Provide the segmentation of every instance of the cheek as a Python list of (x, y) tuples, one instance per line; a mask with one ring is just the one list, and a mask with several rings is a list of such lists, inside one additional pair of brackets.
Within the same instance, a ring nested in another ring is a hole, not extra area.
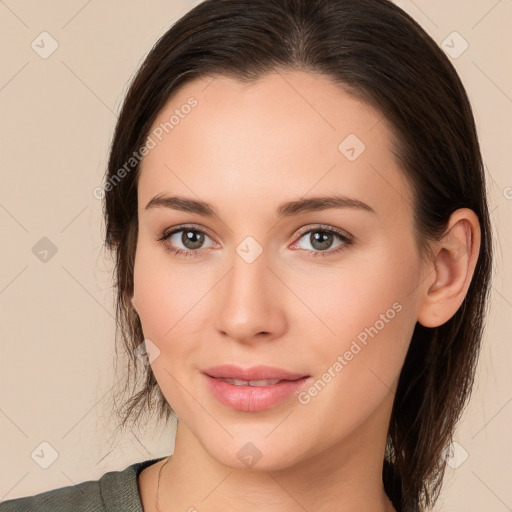
[[(304, 413), (313, 424), (310, 428), (320, 430), (325, 423), (331, 425), (325, 443), (340, 439), (360, 430), (365, 425), (369, 425), (368, 420), (372, 417), (380, 417), (379, 422), (388, 422), (387, 410), (391, 408), (398, 380), (413, 330), (410, 319), (411, 309), (395, 302), (396, 309), (387, 308), (388, 304), (384, 301), (382, 306), (374, 305), (366, 311), (373, 309), (377, 315), (359, 315), (357, 325), (353, 322), (352, 334), (341, 335), (336, 344), (328, 347), (315, 359), (323, 359), (323, 364), (317, 366), (316, 378), (298, 399), (304, 406)], [(378, 317), (382, 311), (387, 317), (388, 323)], [(394, 317), (390, 314), (386, 315), (386, 311), (394, 311)]]
[(151, 340), (158, 348), (158, 356), (150, 363), (153, 373), (166, 400), (180, 417), (186, 412), (186, 405), (189, 399), (183, 390), (186, 385), (187, 377), (194, 369), (191, 365), (195, 360), (194, 351), (198, 349), (193, 342), (198, 330), (197, 315), (201, 308), (201, 298), (204, 294), (204, 282), (199, 275), (190, 271), (190, 266), (186, 265), (181, 270), (179, 265), (170, 265), (170, 257), (164, 250), (152, 248), (148, 242), (138, 244), (134, 268), (134, 301), (142, 326), (144, 337)]
[(137, 249), (134, 268), (134, 295), (137, 311), (141, 321), (144, 337), (149, 339), (159, 348), (159, 355), (152, 363), (153, 372), (166, 399), (176, 411), (180, 413), (180, 404), (187, 403), (187, 394), (183, 392), (184, 387), (190, 388), (190, 377), (196, 373), (205, 348), (200, 342), (209, 326), (211, 330), (212, 313), (206, 308), (211, 307), (211, 299), (208, 292), (215, 286), (219, 272), (215, 270), (208, 270), (207, 265), (199, 265), (184, 261), (177, 263), (172, 260), (173, 256), (160, 247), (153, 247), (149, 241), (142, 240)]
[[(134, 298), (145, 336), (165, 343), (178, 335), (183, 338), (190, 329), (197, 329), (197, 312), (201, 306), (201, 299), (205, 293), (205, 276), (199, 267), (186, 264), (172, 264), (172, 257), (162, 248), (155, 248), (143, 240), (137, 247), (134, 269)], [(194, 317), (196, 322), (191, 322)]]
[[(406, 312), (406, 305), (414, 305), (414, 284), (418, 278), (418, 266), (407, 247), (393, 247), (383, 245), (365, 253), (354, 253), (335, 268), (326, 266), (317, 267), (312, 278), (312, 269), (305, 267), (287, 275), (285, 281), (293, 283), (294, 294), (296, 291), (314, 315), (307, 315), (308, 324), (315, 324), (321, 337), (326, 340), (322, 345), (342, 351), (344, 342), (360, 335), (360, 339), (363, 343), (370, 335), (365, 329), (375, 325), (381, 339), (390, 339), (404, 328), (403, 317), (410, 317), (413, 311)], [(300, 323), (306, 322), (306, 316), (296, 316), (294, 321)]]
[[(371, 261), (364, 261), (350, 266), (350, 271), (342, 270), (321, 281), (315, 280), (315, 286), (308, 285), (306, 295), (310, 304), (318, 304), (316, 313), (332, 332), (326, 335), (327, 330), (322, 328), (322, 335), (316, 337), (316, 341), (308, 347), (308, 357), (314, 364), (315, 380), (302, 396), (298, 396), (299, 401), (311, 410), (324, 411), (325, 415), (315, 414), (318, 421), (326, 421), (328, 416), (338, 427), (337, 432), (356, 427), (378, 408), (387, 395), (393, 394), (407, 351), (416, 322), (416, 309), (413, 290), (417, 277), (417, 264), (405, 248), (403, 252), (384, 248), (371, 256)], [(333, 410), (345, 411), (339, 415), (332, 415)]]

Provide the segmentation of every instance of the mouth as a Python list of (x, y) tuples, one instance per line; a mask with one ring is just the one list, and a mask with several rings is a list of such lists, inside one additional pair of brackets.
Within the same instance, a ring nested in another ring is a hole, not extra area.
[(262, 365), (259, 365), (245, 368), (231, 364), (225, 364), (208, 368), (202, 371), (213, 378), (247, 382), (256, 384), (249, 384), (254, 386), (267, 384), (258, 384), (258, 382), (265, 381), (278, 381), (285, 380), (292, 381), (309, 376), (299, 373), (293, 372), (280, 368)]
[(257, 387), (273, 385), (283, 382), (287, 381), (287, 379), (272, 379), (254, 380), (246, 381), (248, 380), (243, 380), (232, 378), (219, 378), (217, 379), (237, 386), (250, 386)]
[(297, 393), (305, 384), (311, 376), (291, 372), (279, 368), (264, 366), (257, 366), (249, 368), (244, 368), (231, 365), (222, 365), (209, 368), (203, 371), (209, 391), (221, 404), (240, 411), (251, 412), (260, 411), (274, 407)]

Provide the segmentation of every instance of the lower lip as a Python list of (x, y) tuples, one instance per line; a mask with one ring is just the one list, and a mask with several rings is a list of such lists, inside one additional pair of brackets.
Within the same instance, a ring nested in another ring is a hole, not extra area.
[(227, 406), (240, 411), (253, 412), (264, 410), (272, 407), (283, 401), (296, 393), (305, 383), (308, 377), (304, 377), (294, 381), (283, 381), (273, 385), (261, 386), (242, 386), (234, 385), (218, 379), (209, 376), (205, 374), (209, 388), (213, 395), (222, 403)]

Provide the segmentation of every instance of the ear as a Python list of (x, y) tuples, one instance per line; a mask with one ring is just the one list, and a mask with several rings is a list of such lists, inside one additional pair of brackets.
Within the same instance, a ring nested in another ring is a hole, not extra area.
[(137, 312), (136, 306), (135, 303), (135, 298), (133, 294), (132, 297), (130, 299), (133, 309)]
[(425, 327), (437, 327), (445, 323), (457, 312), (465, 297), (471, 282), (478, 258), (481, 236), (478, 218), (474, 211), (463, 207), (453, 212), (443, 238), (432, 246), (434, 258), (428, 271), (432, 274), (431, 278), (426, 279), (425, 291), (419, 299), (418, 322)]

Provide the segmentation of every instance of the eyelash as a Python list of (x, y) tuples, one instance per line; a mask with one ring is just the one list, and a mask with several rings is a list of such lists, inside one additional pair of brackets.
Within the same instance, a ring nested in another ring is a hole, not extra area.
[[(325, 257), (334, 255), (346, 249), (346, 248), (354, 243), (353, 239), (344, 234), (344, 232), (331, 226), (319, 225), (301, 232), (298, 234), (297, 242), (305, 235), (312, 232), (320, 232), (334, 235), (340, 239), (344, 244), (333, 250), (318, 251), (306, 250), (313, 257)], [(191, 257), (195, 257), (200, 255), (203, 249), (193, 250), (185, 250), (171, 247), (167, 242), (170, 237), (177, 233), (188, 230), (208, 236), (206, 232), (193, 226), (183, 225), (185, 226), (180, 226), (168, 232), (164, 232), (163, 235), (156, 240), (162, 243), (165, 249), (169, 252), (177, 256)]]

